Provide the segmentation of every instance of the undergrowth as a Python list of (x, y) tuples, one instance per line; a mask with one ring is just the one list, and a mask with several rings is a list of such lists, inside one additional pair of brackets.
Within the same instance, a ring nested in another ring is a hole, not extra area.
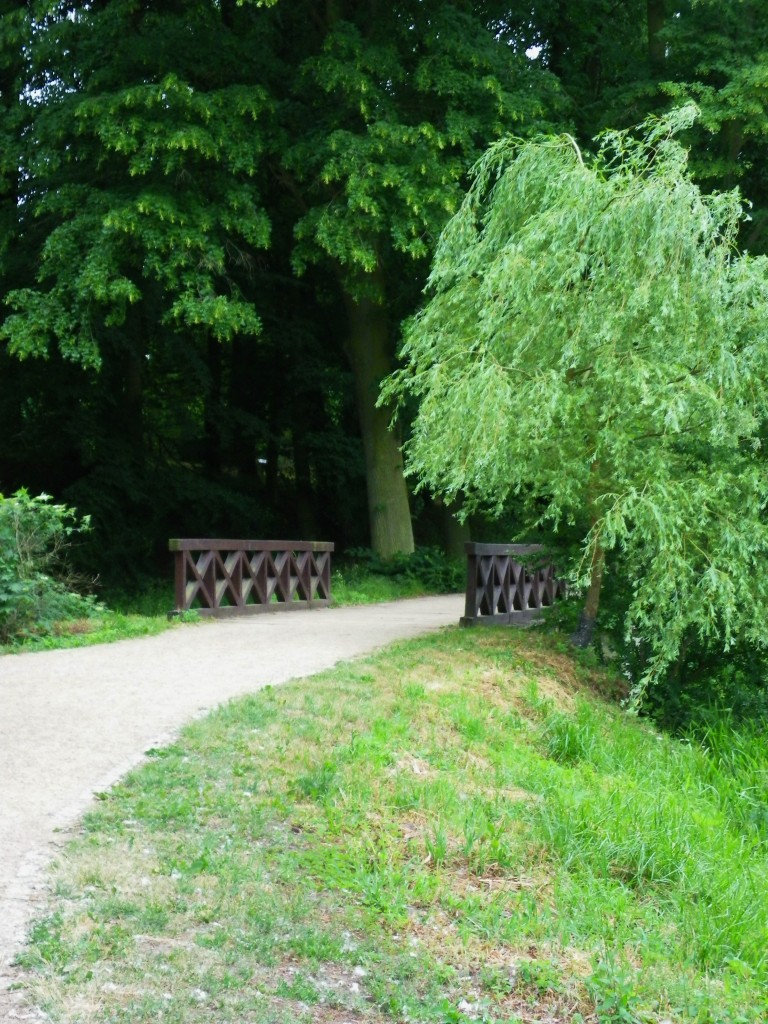
[[(92, 599), (86, 603), (88, 614), (82, 614), (83, 604), (74, 605), (73, 613), (54, 616), (38, 621), (0, 646), (0, 653), (82, 646), (156, 634), (182, 622), (199, 622), (200, 618), (194, 609), (169, 621), (168, 613), (173, 609), (175, 600), (172, 578), (166, 580), (147, 579), (131, 591), (112, 589), (99, 593), (99, 600)], [(436, 549), (421, 549), (413, 555), (382, 561), (369, 552), (358, 551), (352, 561), (349, 555), (333, 573), (331, 594), (333, 606), (369, 604), (459, 590), (463, 584), (457, 565)]]

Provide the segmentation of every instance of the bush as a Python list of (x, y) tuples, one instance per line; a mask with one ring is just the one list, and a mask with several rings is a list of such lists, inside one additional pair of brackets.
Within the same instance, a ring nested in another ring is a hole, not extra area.
[(348, 549), (345, 553), (347, 559), (351, 559), (356, 570), (362, 573), (418, 582), (427, 592), (446, 593), (461, 591), (465, 588), (466, 572), (465, 565), (459, 560), (451, 557), (436, 547), (419, 547), (413, 554), (400, 554), (388, 559), (382, 558), (369, 549)]
[[(675, 734), (686, 735), (692, 730), (696, 732), (725, 713), (737, 724), (768, 720), (768, 648), (742, 634), (735, 637), (732, 646), (726, 650), (722, 641), (704, 636), (692, 628), (683, 633), (678, 654), (648, 686), (641, 689), (640, 710), (662, 728)], [(638, 687), (649, 666), (652, 650), (650, 638), (633, 631), (628, 636), (625, 628), (627, 609), (633, 594), (628, 572), (619, 558), (609, 562), (610, 573), (606, 576), (598, 619), (596, 655), (621, 673), (632, 688)], [(579, 607), (578, 602), (563, 602), (554, 609), (548, 620), (568, 634), (575, 628)]]
[(48, 495), (31, 496), (23, 488), (7, 498), (0, 493), (0, 642), (6, 643), (31, 634), (50, 632), (55, 623), (64, 619), (86, 617), (92, 614), (96, 606), (94, 600), (75, 592), (73, 579), (67, 572), (63, 554), (72, 536), (89, 528), (87, 516), (79, 522), (75, 511), (64, 505), (52, 504)]

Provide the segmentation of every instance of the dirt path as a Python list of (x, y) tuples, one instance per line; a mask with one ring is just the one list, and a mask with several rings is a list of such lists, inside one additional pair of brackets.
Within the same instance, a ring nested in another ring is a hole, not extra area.
[(147, 748), (167, 743), (185, 722), (234, 696), (316, 672), (394, 641), (457, 623), (462, 611), (462, 597), (449, 596), (328, 610), (301, 611), (211, 622), (173, 630), (155, 637), (86, 648), (0, 657), (0, 1021), (27, 1019), (4, 991), (13, 980), (12, 958), (22, 940), (36, 903), (44, 891), (45, 869), (71, 827), (87, 807), (94, 793), (107, 788), (139, 761)]

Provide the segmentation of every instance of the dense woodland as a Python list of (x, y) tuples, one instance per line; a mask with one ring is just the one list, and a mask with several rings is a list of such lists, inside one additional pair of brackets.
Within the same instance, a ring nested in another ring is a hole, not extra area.
[[(334, 540), (340, 548), (370, 546), (384, 558), (422, 543), (451, 545), (458, 538), (452, 510), (427, 492), (409, 495), (398, 445), (409, 428), (408, 408), (390, 432), (391, 409), (376, 407), (379, 383), (395, 366), (403, 322), (418, 309), (438, 235), (461, 202), (472, 167), (493, 140), (568, 131), (587, 153), (598, 131), (626, 127), (692, 99), (702, 115), (684, 135), (695, 179), (703, 190), (739, 188), (753, 205), (739, 244), (757, 254), (768, 249), (766, 4), (755, 0), (533, 0), (529, 3), (325, 0), (180, 1), (6, 2), (0, 3), (0, 268), (3, 302), (0, 356), (0, 492), (47, 492), (92, 517), (92, 531), (79, 556), (84, 568), (106, 580), (165, 568), (168, 536), (301, 536)], [(511, 540), (514, 518), (500, 532)]]

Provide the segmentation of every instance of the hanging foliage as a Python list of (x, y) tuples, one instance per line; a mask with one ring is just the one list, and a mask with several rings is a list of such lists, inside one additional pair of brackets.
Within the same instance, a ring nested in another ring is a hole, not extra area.
[(409, 471), (423, 483), (451, 497), (462, 492), (499, 513), (515, 494), (530, 498), (531, 520), (557, 529), (563, 522), (582, 524), (583, 557), (573, 574), (586, 591), (584, 628), (588, 637), (597, 611), (606, 553), (618, 551), (633, 588), (625, 628), (651, 647), (647, 679), (674, 659), (687, 630), (728, 643), (741, 631), (763, 640), (767, 588), (756, 566), (768, 551), (763, 512), (768, 494), (763, 467), (755, 455), (766, 410), (768, 291), (765, 260), (740, 256), (733, 243), (744, 212), (735, 192), (703, 195), (687, 174), (687, 154), (674, 137), (696, 117), (695, 106), (644, 123), (641, 139), (626, 131), (603, 134), (596, 158), (587, 161), (569, 136), (522, 143), (507, 139), (493, 146), (475, 168), (474, 182), (462, 206), (441, 236), (429, 281), (429, 301), (407, 329), (403, 355), (407, 365), (384, 388), (387, 399), (414, 394), (421, 404), (406, 451)]

